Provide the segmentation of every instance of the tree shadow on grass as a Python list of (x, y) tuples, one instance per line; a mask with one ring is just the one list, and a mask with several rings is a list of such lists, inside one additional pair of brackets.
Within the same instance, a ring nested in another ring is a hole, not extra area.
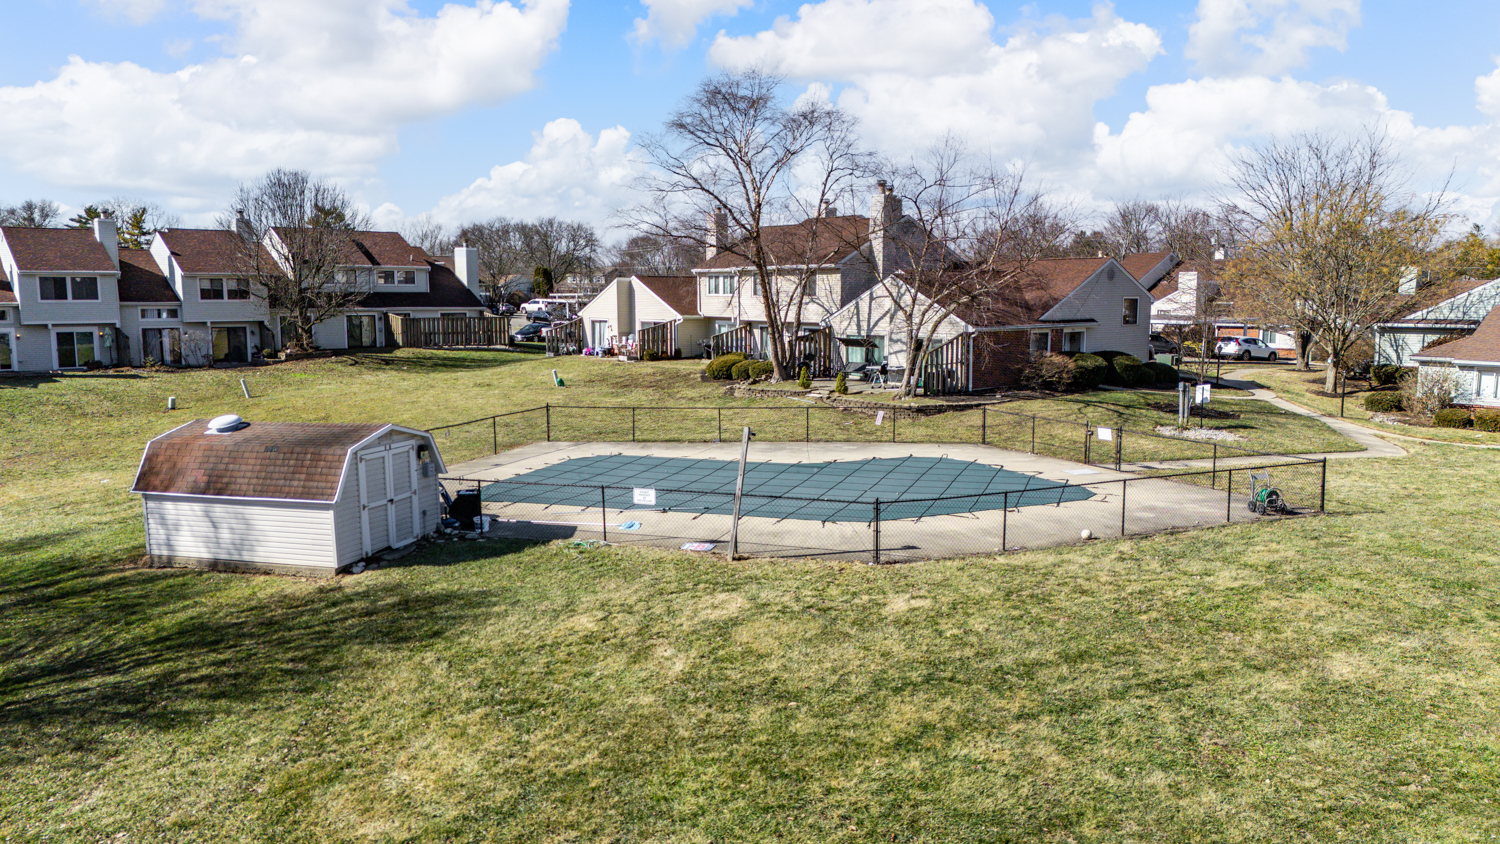
[(314, 694), (330, 685), (361, 650), (405, 647), (443, 637), (489, 603), (481, 593), (391, 581), (375, 589), (344, 589), (338, 581), (296, 583), (294, 588), (257, 590), (223, 580), (225, 576), (175, 570), (85, 571), (81, 568), (30, 581), (23, 605), (8, 610), (25, 614), (25, 624), (11, 625), (13, 640), (0, 643), (0, 765), (14, 765), (42, 754), (101, 754), (109, 752), (109, 734), (122, 728), (170, 729), (208, 721), (231, 707), (247, 706), (281, 697)]
[(461, 352), (405, 354), (383, 353), (355, 353), (339, 355), (338, 359), (347, 365), (366, 366), (413, 371), (456, 371), (488, 369), (516, 364), (526, 360), (513, 350), (465, 350)]

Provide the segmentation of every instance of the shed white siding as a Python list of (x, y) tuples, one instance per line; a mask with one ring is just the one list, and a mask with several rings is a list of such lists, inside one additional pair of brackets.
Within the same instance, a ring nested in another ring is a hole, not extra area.
[(251, 563), (270, 566), (321, 568), (331, 571), (338, 567), (334, 546), (331, 504), (314, 502), (265, 502), (175, 496), (144, 493), (147, 552), (163, 558), (208, 560), (226, 563)]

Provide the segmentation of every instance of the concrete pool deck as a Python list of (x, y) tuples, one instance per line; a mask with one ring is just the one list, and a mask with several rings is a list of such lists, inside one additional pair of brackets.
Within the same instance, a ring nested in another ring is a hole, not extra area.
[[(1198, 476), (1202, 484), (1141, 475), (973, 444), (793, 443), (751, 441), (750, 460), (758, 462), (809, 463), (904, 457), (948, 457), (1030, 474), (1054, 484), (1088, 485), (1093, 495), (1089, 499), (1048, 505), (912, 518), (903, 517), (900, 502), (883, 503), (879, 529), (880, 562), (913, 561), (997, 552), (1003, 550), (1031, 549), (1078, 543), (1085, 528), (1098, 538), (1139, 535), (1264, 519), (1248, 510), (1249, 474), (1238, 471), (1234, 491), (1210, 488), (1208, 475)], [(698, 512), (612, 508), (591, 501), (574, 505), (485, 501), (482, 510), (493, 518), (490, 536), (542, 540), (574, 538), (675, 548), (691, 542), (709, 544), (717, 554), (726, 552), (732, 517)], [(551, 442), (534, 444), (449, 467), (444, 479), (450, 491), (515, 477), (571, 458), (618, 454), (738, 461), (740, 443)], [(809, 557), (874, 562), (876, 538), (873, 521), (826, 522), (752, 517), (740, 519), (739, 554), (754, 557)]]

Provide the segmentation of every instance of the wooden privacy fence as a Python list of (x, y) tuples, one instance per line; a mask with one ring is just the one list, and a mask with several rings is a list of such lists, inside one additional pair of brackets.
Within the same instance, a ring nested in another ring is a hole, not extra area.
[(920, 372), (922, 388), (925, 394), (932, 395), (956, 393), (968, 391), (968, 375), (970, 356), (968, 352), (969, 335), (960, 335), (935, 346), (924, 355)]
[(753, 326), (747, 324), (710, 337), (707, 342), (710, 357), (714, 357), (732, 352), (738, 352), (750, 357), (755, 357), (756, 347)]
[(546, 354), (550, 357), (581, 353), (584, 347), (584, 330), (582, 317), (554, 323), (542, 332), (546, 345)]
[(831, 328), (826, 327), (794, 338), (792, 342), (793, 356), (799, 371), (802, 366), (810, 367), (812, 378), (832, 378), (844, 366), (840, 347), (834, 336)]
[(405, 317), (393, 316), (390, 334), (396, 345), (412, 348), (441, 348), (503, 346), (509, 344), (510, 319), (506, 317)]
[(677, 330), (680, 320), (675, 320), (641, 328), (637, 334), (637, 344), (638, 354), (643, 356), (648, 352), (653, 352), (664, 358), (672, 358), (677, 348)]

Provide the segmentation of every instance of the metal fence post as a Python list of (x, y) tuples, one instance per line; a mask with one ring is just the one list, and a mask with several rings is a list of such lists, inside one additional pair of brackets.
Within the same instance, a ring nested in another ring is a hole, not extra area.
[(636, 407), (632, 406), (631, 409), (631, 423), (632, 425), (631, 438), (632, 443), (636, 441)]
[(607, 523), (607, 503), (606, 486), (600, 485), (601, 501), (601, 527), (603, 540), (608, 542)]
[(987, 444), (987, 406), (981, 406), (981, 444), (983, 445)]
[(1034, 455), (1036, 452), (1036, 425), (1037, 417), (1032, 414), (1031, 419), (1032, 423), (1031, 428), (1031, 442), (1030, 453)]
[(1233, 469), (1228, 469), (1226, 477), (1226, 523), (1232, 522), (1232, 477)]
[(1217, 441), (1211, 444), (1213, 449), (1212, 464), (1211, 487), (1216, 488), (1217, 480), (1217, 454), (1218, 448)]
[(1326, 488), (1327, 466), (1327, 457), (1321, 459), (1320, 486), (1320, 497), (1319, 512), (1326, 512)]
[(1121, 470), (1121, 458), (1123, 439), (1125, 430), (1123, 426), (1116, 429), (1115, 433), (1114, 464), (1114, 468), (1117, 472)]
[(897, 440), (897, 421), (898, 415), (893, 408), (891, 418), (892, 426), (891, 424), (892, 438), (891, 440), (894, 444)]
[(1083, 463), (1088, 466), (1090, 462), (1091, 441), (1093, 434), (1093, 429), (1086, 423), (1084, 423), (1084, 434)]
[(880, 555), (880, 530), (881, 508), (880, 501), (877, 497), (873, 504), (874, 543), (873, 556), (873, 564), (878, 566), (881, 562)]
[(1007, 549), (1008, 541), (1008, 522), (1009, 500), (1009, 491), (1004, 492), (1002, 516), (1002, 542), (1000, 550), (1003, 554)]
[(497, 454), (498, 452), (498, 417), (492, 417), (492, 453)]
[(811, 407), (809, 406), (805, 408), (804, 443), (810, 442), (810, 417)]
[(550, 403), (545, 406), (546, 420), (546, 441), (550, 442), (552, 438), (551, 436)]
[(717, 431), (716, 442), (722, 442), (722, 407), (717, 409)]

